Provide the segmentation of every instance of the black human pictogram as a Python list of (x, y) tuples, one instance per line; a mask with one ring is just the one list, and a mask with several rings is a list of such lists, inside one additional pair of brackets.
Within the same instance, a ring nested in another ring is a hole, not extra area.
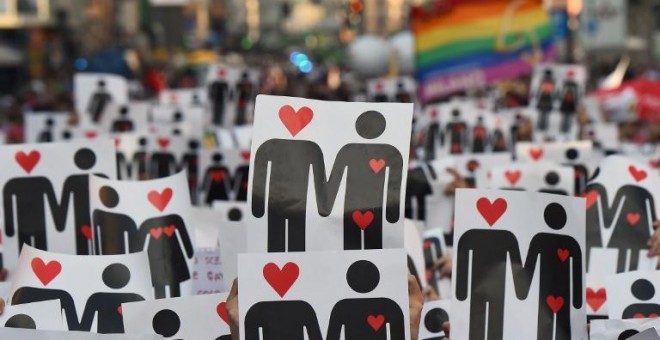
[[(323, 154), (319, 146), (312, 141), (279, 139), (271, 139), (260, 145), (254, 157), (254, 165), (251, 215), (261, 219), (267, 211), (268, 225), (267, 247), (269, 252), (300, 251), (305, 251), (306, 208), (310, 165), (313, 171), (313, 178), (317, 194), (317, 201), (321, 199), (325, 178), (325, 168)], [(270, 167), (270, 178), (266, 178)], [(265, 186), (269, 180), (270, 188)], [(268, 197), (268, 206), (265, 205)]]
[(242, 165), (237, 167), (232, 178), (232, 188), (235, 195), (235, 201), (247, 201), (248, 191), (249, 166), (250, 165)]
[(213, 124), (217, 126), (223, 125), (225, 113), (226, 102), (230, 100), (232, 95), (228, 84), (223, 80), (219, 80), (213, 82), (209, 87), (209, 98), (211, 102), (212, 120)]
[[(457, 265), (455, 274), (456, 286), (455, 296), (460, 301), (466, 301), (469, 291), (470, 305), (469, 340), (482, 340), (486, 337), (490, 340), (503, 340), (503, 332), (506, 272), (507, 267), (501, 264), (509, 260), (513, 270), (514, 277), (521, 272), (521, 260), (518, 242), (514, 234), (507, 230), (489, 229), (470, 229), (459, 238), (457, 248)], [(470, 252), (472, 257), (472, 266), (469, 268)], [(468, 287), (468, 279), (471, 275), (471, 285)]]
[(125, 154), (122, 151), (118, 150), (116, 152), (116, 163), (117, 178), (120, 180), (125, 179), (123, 180), (130, 178), (131, 176), (130, 165), (127, 161)]
[(508, 149), (505, 135), (503, 131), (499, 128), (497, 128), (493, 131), (492, 142), (492, 151), (495, 152), (506, 152)]
[(378, 92), (374, 95), (373, 100), (373, 101), (378, 103), (383, 102), (389, 102), (389, 98), (387, 93), (383, 92), (382, 88), (377, 88)]
[(162, 148), (162, 149), (155, 151), (151, 154), (150, 161), (151, 178), (154, 179), (167, 177), (175, 174), (177, 170), (177, 166), (176, 159), (173, 153), (166, 148)]
[(472, 153), (485, 153), (488, 142), (488, 131), (484, 123), (483, 117), (479, 116), (475, 125), (472, 129)]
[(3, 327), (9, 328), (32, 329), (36, 329), (37, 327), (35, 322), (29, 315), (23, 314), (17, 314), (7, 319)]
[(639, 332), (639, 331), (632, 329), (628, 329), (619, 334), (617, 340), (625, 340), (630, 338), (640, 333)]
[[(154, 286), (156, 299), (167, 297), (165, 287), (169, 287), (169, 297), (176, 297), (181, 296), (180, 283), (190, 279), (190, 272), (186, 261), (193, 258), (193, 247), (184, 221), (179, 215), (172, 214), (151, 218), (143, 222), (139, 229), (139, 249), (146, 249), (148, 253), (151, 271), (152, 285)], [(181, 248), (180, 241), (182, 244), (184, 249)]]
[(586, 166), (576, 161), (580, 155), (578, 150), (574, 148), (570, 148), (565, 151), (565, 156), (568, 162), (562, 165), (565, 165), (573, 167), (575, 176), (575, 192), (578, 193), (582, 192), (586, 188), (588, 177), (588, 170)]
[(244, 125), (247, 123), (247, 118), (248, 113), (247, 111), (249, 103), (252, 101), (254, 94), (254, 85), (250, 80), (250, 76), (248, 71), (244, 71), (241, 75), (241, 80), (236, 84), (237, 101), (237, 105), (236, 116), (233, 124), (239, 126)]
[(112, 100), (111, 95), (107, 92), (105, 80), (99, 80), (97, 83), (97, 88), (95, 93), (91, 97), (87, 108), (87, 112), (91, 117), (93, 122), (97, 124), (100, 120), (106, 107)]
[(655, 288), (652, 282), (646, 279), (639, 278), (631, 285), (631, 291), (634, 297), (639, 300), (644, 301), (643, 303), (638, 303), (632, 304), (624, 309), (622, 315), (622, 319), (652, 318), (656, 318), (660, 317), (660, 304), (654, 303), (651, 301), (655, 296)]
[(556, 97), (555, 80), (553, 71), (550, 68), (544, 71), (537, 95), (537, 102), (536, 106), (539, 112), (538, 129), (544, 132), (548, 127), (549, 115), (553, 109), (554, 101)]
[(111, 131), (114, 132), (129, 132), (134, 130), (134, 125), (133, 121), (129, 117), (129, 111), (128, 106), (122, 106), (119, 111), (119, 118), (115, 120), (112, 124)]
[[(91, 331), (93, 320), (97, 318), (97, 327), (96, 332), (101, 334), (120, 333), (124, 333), (123, 316), (121, 305), (128, 302), (142, 301), (146, 300), (140, 295), (135, 293), (121, 292), (99, 292), (91, 295), (87, 300), (80, 324), (80, 328), (86, 331)], [(102, 274), (102, 278), (103, 282), (109, 289), (116, 290), (124, 288), (130, 282), (131, 276), (131, 271), (124, 265), (117, 262), (106, 267)]]
[(64, 226), (58, 223), (60, 210), (51, 181), (46, 177), (40, 176), (15, 177), (6, 183), (3, 190), (3, 196), (5, 231), (7, 237), (12, 237), (17, 233), (20, 251), (25, 243), (42, 250), (48, 250), (46, 231), (47, 220), (46, 207), (49, 207), (55, 222), (57, 231), (63, 231)]
[(466, 122), (462, 119), (460, 110), (454, 109), (451, 114), (452, 114), (451, 120), (447, 123), (446, 128), (445, 136), (447, 136), (449, 140), (449, 148), (450, 154), (462, 154), (467, 141), (467, 126)]
[(57, 289), (26, 287), (21, 287), (15, 291), (11, 301), (11, 305), (17, 305), (29, 303), (53, 300), (58, 300), (69, 328), (69, 330), (81, 330), (79, 324), (78, 318), (75, 305), (73, 299), (69, 293), (63, 290)]
[(425, 264), (425, 278), (428, 284), (437, 292), (438, 290), (438, 284), (439, 276), (437, 272), (434, 268), (436, 261), (442, 256), (440, 252), (436, 252), (437, 249), (440, 249), (439, 245), (439, 241), (437, 238), (433, 238), (438, 242), (438, 246), (436, 248), (434, 243), (427, 239), (426, 238), (423, 247), (424, 258)]
[(444, 135), (439, 122), (433, 117), (431, 118), (435, 120), (429, 125), (426, 135), (424, 149), (425, 161), (434, 160), (436, 157), (436, 148), (442, 147), (444, 144)]
[[(69, 207), (71, 201), (73, 201), (73, 215), (77, 254), (80, 255), (89, 255), (93, 253), (92, 240), (92, 233), (89, 190), (89, 174), (82, 173), (68, 176), (64, 182), (61, 196), (59, 216), (60, 220), (56, 223), (61, 224), (60, 228), (63, 230), (67, 220), (67, 215)], [(96, 163), (96, 155), (91, 149), (83, 148), (74, 153), (74, 162), (79, 171), (88, 171), (94, 167)]]
[(48, 117), (45, 121), (45, 125), (44, 130), (43, 130), (39, 133), (37, 141), (41, 143), (42, 142), (52, 142), (53, 140), (53, 132), (54, 120), (50, 117)]
[[(449, 321), (449, 314), (443, 309), (438, 307), (432, 309), (428, 311), (424, 317), (423, 324), (427, 331), (431, 333), (439, 333), (443, 332), (442, 324)], [(443, 336), (433, 336), (429, 338), (420, 339), (423, 340), (442, 340), (446, 338)]]
[(424, 221), (426, 220), (426, 197), (434, 193), (433, 192), (428, 174), (435, 180), (435, 172), (432, 167), (425, 163), (421, 163), (417, 166), (408, 170), (406, 186), (405, 209), (405, 218), (414, 219)]
[(577, 82), (574, 80), (574, 76), (572, 72), (569, 72), (568, 76), (563, 85), (560, 96), (560, 105), (559, 109), (562, 114), (562, 118), (560, 131), (564, 133), (568, 133), (571, 127), (573, 119), (577, 111), (579, 91)]
[(614, 212), (612, 208), (609, 204), (607, 192), (604, 186), (598, 183), (590, 183), (583, 192), (582, 196), (586, 198), (586, 245), (587, 249), (586, 253), (587, 265), (591, 266), (589, 261), (592, 248), (602, 248), (604, 244), (602, 237), (602, 230), (610, 225)]
[(188, 149), (182, 157), (181, 163), (179, 167), (180, 170), (185, 170), (187, 176), (191, 199), (191, 203), (196, 204), (198, 199), (197, 194), (198, 181), (199, 159), (199, 142), (194, 139), (189, 141), (188, 145)]
[[(651, 235), (651, 231), (653, 228), (653, 222), (657, 220), (657, 215), (655, 210), (654, 199), (651, 193), (644, 188), (640, 186), (628, 184), (619, 188), (615, 196), (612, 206), (616, 213), (612, 219), (613, 225), (613, 230), (609, 241), (608, 248), (614, 248), (619, 249), (617, 265), (617, 272), (637, 270), (639, 261), (638, 251), (649, 248), (647, 243)], [(626, 259), (630, 258), (630, 265), (626, 266)]]
[[(385, 297), (373, 297), (371, 298), (354, 298), (344, 299), (336, 303), (331, 312), (326, 340), (340, 340), (343, 331), (344, 339), (349, 340), (361, 339), (366, 340), (405, 340), (405, 325), (403, 313), (399, 305), (394, 301)], [(355, 292), (361, 294), (368, 294), (375, 290), (381, 281), (380, 273), (376, 265), (369, 261), (361, 260), (351, 264), (347, 271), (346, 280), (350, 288)]]
[(397, 91), (395, 94), (394, 99), (395, 97), (395, 102), (404, 103), (411, 103), (413, 102), (411, 94), (405, 89), (405, 84), (401, 81), (397, 83)]
[[(576, 240), (572, 236), (542, 232), (535, 235), (530, 243), (526, 261), (524, 267), (525, 274), (516, 275), (516, 291), (519, 298), (526, 299), (529, 293), (531, 283), (536, 270), (537, 260), (539, 263), (539, 294), (537, 339), (571, 339), (571, 305), (578, 310), (583, 305), (582, 251)], [(567, 215), (565, 210), (559, 203), (551, 203), (544, 209), (544, 220), (548, 227), (554, 230), (562, 230), (567, 224)]]
[[(280, 340), (303, 340), (306, 338), (310, 340), (319, 340), (323, 339), (318, 323), (316, 314), (312, 306), (308, 302), (297, 300), (290, 300), (288, 301), (265, 301), (259, 302), (250, 307), (245, 317), (245, 339)], [(259, 336), (261, 331), (262, 337)]]
[(229, 172), (229, 170), (222, 162), (224, 157), (219, 153), (214, 153), (211, 158), (213, 163), (206, 170), (202, 182), (201, 188), (204, 199), (204, 203), (208, 205), (212, 205), (214, 201), (225, 201), (229, 200), (232, 187), (231, 184), (232, 179)]
[[(95, 244), (95, 251), (97, 255), (109, 255), (133, 253), (142, 250), (137, 237), (138, 231), (137, 226), (130, 216), (118, 212), (114, 212), (97, 209), (92, 213), (92, 219), (94, 231), (93, 235)], [(116, 190), (108, 186), (104, 186), (99, 189), (99, 197), (101, 202), (105, 208), (114, 209), (119, 203), (120, 199)]]
[[(321, 216), (328, 216), (334, 205), (342, 179), (346, 172), (346, 187), (344, 203), (344, 249), (381, 249), (383, 245), (383, 211), (386, 219), (389, 223), (396, 223), (400, 217), (400, 202), (403, 165), (402, 157), (397, 148), (389, 144), (350, 143), (344, 146), (338, 151), (325, 191), (327, 196), (318, 204), (322, 209)], [(386, 119), (382, 114), (376, 111), (368, 111), (361, 114), (357, 119), (355, 127), (357, 134), (366, 140), (374, 139), (380, 137), (386, 128)], [(362, 239), (364, 233), (364, 245)]]
[(130, 168), (131, 168), (131, 173), (134, 169), (136, 174), (131, 174), (135, 176), (140, 180), (145, 180), (150, 178), (150, 171), (148, 154), (147, 147), (148, 141), (146, 137), (141, 137), (138, 141), (138, 150), (134, 153)]
[(560, 182), (560, 177), (558, 173), (554, 171), (550, 171), (544, 176), (544, 181), (547, 186), (539, 190), (539, 192), (568, 196), (570, 194), (564, 190), (555, 186)]

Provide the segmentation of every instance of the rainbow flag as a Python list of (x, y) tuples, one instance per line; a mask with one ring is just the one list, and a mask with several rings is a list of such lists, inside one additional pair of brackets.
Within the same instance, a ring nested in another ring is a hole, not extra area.
[(413, 9), (411, 16), (416, 48), (416, 74), (419, 86), (419, 98), (425, 103), (465, 89), (484, 87), (498, 81), (512, 78), (531, 73), (534, 63), (551, 61), (556, 54), (552, 22), (539, 0), (465, 0), (454, 1), (449, 5), (429, 11)]

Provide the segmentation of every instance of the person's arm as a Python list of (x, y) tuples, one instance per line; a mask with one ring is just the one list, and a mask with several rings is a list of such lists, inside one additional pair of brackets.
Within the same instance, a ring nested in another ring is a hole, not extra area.
[(572, 260), (573, 300), (573, 304), (574, 308), (578, 309), (582, 307), (583, 301), (583, 279), (582, 274), (583, 270), (582, 259), (582, 253), (579, 244), (572, 238), (570, 238), (571, 242), (569, 247)]
[(419, 288), (420, 287), (414, 276), (409, 275), (408, 280), (409, 309), (411, 340), (417, 340), (421, 321), (421, 315), (423, 307), (424, 301), (424, 297), (422, 293)]
[(239, 340), (239, 323), (238, 298), (238, 279), (234, 279), (229, 293), (226, 302), (226, 306), (229, 318), (229, 323), (231, 335), (231, 340)]
[(469, 266), (469, 253), (472, 241), (471, 233), (468, 230), (459, 240), (456, 250), (457, 263), (456, 274), (456, 296), (459, 301), (463, 301), (467, 299), (468, 291), (468, 273), (470, 269)]
[(396, 149), (394, 155), (391, 160), (391, 164), (388, 164), (389, 169), (388, 178), (388, 187), (386, 201), (386, 218), (388, 222), (395, 223), (399, 221), (400, 215), (400, 206), (402, 174), (404, 170), (403, 167), (403, 162), (401, 156)]
[(4, 218), (5, 224), (5, 232), (8, 237), (13, 237), (15, 233), (14, 223), (13, 198), (14, 197), (12, 189), (13, 186), (11, 180), (5, 187), (3, 191)]
[(252, 215), (258, 218), (263, 217), (265, 213), (266, 191), (267, 174), (268, 174), (269, 156), (271, 141), (267, 141), (259, 147), (254, 158), (254, 166), (252, 182), (253, 189), (252, 192)]

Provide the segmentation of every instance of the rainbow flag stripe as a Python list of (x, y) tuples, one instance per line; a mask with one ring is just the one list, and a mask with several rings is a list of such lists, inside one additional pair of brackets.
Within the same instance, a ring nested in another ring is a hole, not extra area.
[(508, 79), (531, 73), (534, 62), (546, 62), (554, 59), (556, 53), (552, 23), (547, 13), (538, 0), (475, 0), (466, 2), (457, 1), (445, 11), (417, 17), (413, 16), (412, 25), (416, 40), (416, 73), (419, 84), (419, 97), (424, 103), (455, 92), (476, 87), (482, 87), (504, 79)]

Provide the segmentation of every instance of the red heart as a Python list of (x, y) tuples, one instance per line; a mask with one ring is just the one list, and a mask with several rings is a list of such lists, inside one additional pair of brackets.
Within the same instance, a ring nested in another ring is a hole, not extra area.
[(374, 173), (378, 173), (383, 169), (386, 164), (385, 160), (384, 159), (380, 159), (376, 160), (377, 159), (371, 159), (369, 162), (369, 164)]
[(482, 216), (490, 226), (493, 226), (498, 219), (504, 214), (507, 209), (507, 203), (504, 199), (500, 198), (496, 199), (492, 204), (487, 198), (483, 197), (477, 201), (477, 208)]
[(298, 133), (310, 123), (313, 118), (313, 112), (310, 108), (305, 106), (296, 111), (289, 105), (285, 105), (280, 108), (279, 113), (279, 117), (282, 122), (290, 133), (295, 137)]
[(246, 161), (248, 161), (250, 158), (250, 151), (242, 151), (241, 154), (242, 159)]
[(638, 213), (628, 213), (626, 216), (626, 218), (628, 222), (631, 226), (633, 226), (638, 223), (641, 217), (642, 216)]
[(164, 149), (168, 147), (170, 143), (170, 140), (167, 138), (158, 138), (157, 143), (158, 143), (160, 147)]
[(115, 147), (118, 147), (120, 144), (121, 143), (121, 139), (119, 138), (115, 138), (114, 141)]
[(210, 172), (210, 176), (213, 182), (216, 183), (222, 181), (225, 175), (225, 171), (223, 170), (214, 170)]
[(505, 176), (511, 185), (515, 185), (517, 183), (521, 176), (522, 175), (520, 170), (517, 170), (513, 171), (507, 171), (505, 172)]
[(369, 315), (367, 319), (367, 320), (369, 324), (374, 330), (374, 331), (378, 331), (383, 325), (385, 321), (385, 317), (382, 315)]
[(90, 226), (88, 225), (82, 225), (81, 228), (81, 232), (86, 239), (92, 239), (92, 230)]
[(543, 156), (544, 151), (542, 148), (536, 147), (538, 148), (531, 148), (529, 149), (529, 153), (533, 160), (537, 161), (539, 159)]
[(157, 191), (153, 190), (149, 192), (147, 197), (150, 203), (160, 211), (162, 212), (168, 205), (173, 195), (173, 192), (171, 188), (165, 188), (162, 192), (158, 193)]
[(224, 78), (226, 75), (226, 70), (224, 69), (219, 69), (218, 71), (218, 75), (220, 78)]
[(374, 215), (372, 211), (367, 211), (364, 213), (358, 210), (354, 210), (356, 211), (353, 211), (352, 216), (353, 221), (357, 224), (360, 229), (364, 230), (370, 226), (374, 219)]
[(546, 299), (547, 304), (554, 313), (556, 313), (563, 307), (564, 303), (564, 298), (560, 296), (556, 297), (551, 295), (548, 295)]
[(31, 266), (34, 273), (44, 286), (46, 286), (54, 279), (58, 276), (62, 269), (61, 264), (57, 261), (53, 260), (46, 264), (40, 257), (34, 257), (31, 262)]
[(274, 263), (269, 263), (264, 266), (263, 271), (263, 276), (272, 288), (282, 297), (285, 295), (298, 278), (299, 274), (299, 268), (297, 264), (288, 261), (281, 269)]
[(595, 204), (597, 200), (599, 195), (597, 191), (589, 191), (591, 192), (582, 193), (582, 195), (581, 196), (586, 198), (586, 209), (588, 209)]
[(15, 158), (19, 165), (29, 174), (37, 164), (40, 159), (40, 155), (39, 151), (34, 150), (27, 154), (22, 151), (20, 151), (15, 154)]
[(177, 228), (173, 225), (169, 225), (171, 226), (163, 227), (163, 231), (168, 238), (171, 238), (174, 233), (175, 233), (176, 229)]
[(229, 324), (229, 318), (228, 311), (226, 306), (226, 302), (222, 302), (217, 305), (216, 310), (221, 319), (225, 321), (225, 323)]
[(97, 138), (97, 132), (92, 130), (91, 130), (85, 133), (86, 138), (91, 139), (95, 138), (96, 136)]
[(628, 169), (630, 173), (636, 181), (637, 182), (639, 182), (643, 180), (647, 177), (647, 172), (643, 170), (639, 170), (634, 166), (632, 165), (628, 167)]
[(161, 237), (163, 231), (161, 227), (157, 228), (154, 228), (150, 230), (150, 235), (156, 239), (157, 239)]
[(568, 249), (563, 249), (559, 248), (558, 250), (557, 248), (557, 254), (560, 259), (562, 263), (566, 261), (570, 255), (570, 253)]
[(117, 307), (117, 310), (118, 314), (123, 315), (123, 309), (121, 305)]
[(600, 308), (606, 301), (607, 297), (605, 288), (601, 288), (595, 291), (591, 288), (587, 288), (586, 293), (586, 297), (587, 303), (591, 308), (596, 313)]

